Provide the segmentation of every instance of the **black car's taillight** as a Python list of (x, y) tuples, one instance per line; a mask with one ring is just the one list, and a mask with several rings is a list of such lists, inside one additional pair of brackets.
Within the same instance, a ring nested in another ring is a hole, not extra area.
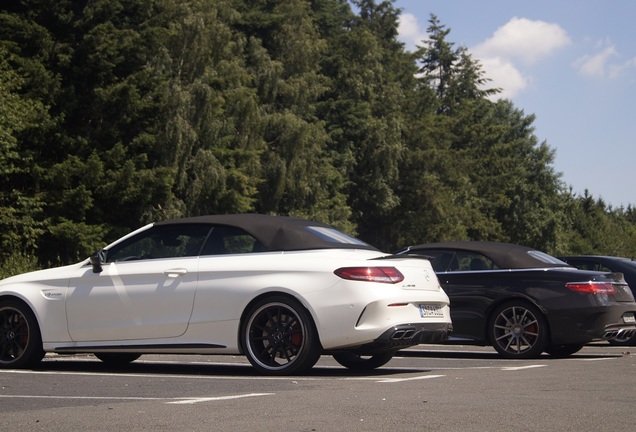
[(612, 283), (603, 282), (585, 281), (587, 282), (574, 282), (566, 283), (566, 287), (571, 290), (577, 292), (593, 294), (616, 294), (616, 289)]
[(351, 280), (384, 283), (395, 284), (403, 281), (405, 276), (397, 269), (393, 267), (344, 267), (336, 270), (333, 273), (340, 277), (347, 280)]

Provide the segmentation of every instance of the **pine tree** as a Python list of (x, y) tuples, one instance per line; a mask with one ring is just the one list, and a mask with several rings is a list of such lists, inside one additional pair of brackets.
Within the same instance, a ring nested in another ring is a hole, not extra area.
[(21, 134), (38, 128), (38, 124), (46, 124), (46, 109), (39, 101), (28, 98), (20, 94), (26, 80), (11, 67), (11, 54), (0, 46), (0, 264), (0, 277), (32, 269), (34, 265), (31, 258), (37, 251), (38, 240), (43, 232), (41, 217), (43, 206), (41, 199), (34, 191), (28, 179), (32, 173), (33, 158), (20, 153), (19, 140)]

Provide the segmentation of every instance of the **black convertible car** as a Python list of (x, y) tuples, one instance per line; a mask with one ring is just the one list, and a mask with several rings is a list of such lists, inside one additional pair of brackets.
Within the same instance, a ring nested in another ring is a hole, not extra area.
[(535, 358), (546, 352), (554, 356), (567, 356), (580, 350), (583, 345), (591, 341), (633, 337), (636, 333), (636, 305), (633, 295), (622, 274), (579, 270), (556, 258), (532, 248), (504, 243), (503, 242), (447, 242), (411, 246), (396, 253), (424, 255), (429, 257), (442, 286), (451, 300), (451, 317), (454, 329), (453, 336), (484, 345), (491, 345), (503, 356), (509, 358)]
[[(580, 269), (607, 272), (619, 272), (623, 274), (626, 281), (636, 297), (636, 261), (629, 258), (612, 256), (586, 255), (584, 256), (563, 256), (558, 258), (567, 263)], [(614, 345), (636, 345), (636, 334), (631, 337), (619, 337), (608, 341)]]

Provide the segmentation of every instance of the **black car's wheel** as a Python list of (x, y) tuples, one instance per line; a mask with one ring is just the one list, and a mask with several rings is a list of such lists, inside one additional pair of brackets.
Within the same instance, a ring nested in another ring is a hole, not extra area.
[(491, 343), (500, 355), (507, 358), (519, 359), (536, 358), (546, 349), (548, 341), (548, 328), (544, 317), (536, 307), (524, 302), (511, 302), (500, 306), (493, 313), (489, 322), (489, 334)]
[(138, 359), (142, 355), (137, 353), (93, 353), (97, 358), (106, 364), (110, 366), (119, 367), (124, 366)]
[(37, 321), (32, 311), (24, 304), (18, 301), (11, 300), (0, 303), (0, 367), (5, 368), (16, 368), (31, 367), (38, 363), (44, 356), (40, 331), (38, 325)]
[(322, 349), (319, 342), (313, 321), (308, 311), (296, 300), (281, 295), (264, 299), (257, 303), (248, 311), (242, 333), (242, 341), (246, 355), (251, 364), (261, 372), (270, 375), (285, 375), (299, 373), (309, 369), (316, 363), (320, 356)]
[(333, 354), (333, 358), (341, 365), (349, 369), (357, 371), (368, 371), (382, 366), (390, 361), (393, 357), (395, 353), (394, 351), (390, 351), (369, 356), (364, 356), (353, 353), (341, 353)]
[(547, 348), (546, 351), (549, 354), (554, 357), (558, 357), (560, 358), (569, 356), (579, 351), (583, 348), (584, 344), (567, 344), (563, 345), (554, 345)]
[(636, 334), (635, 336), (626, 338), (616, 338), (608, 341), (611, 345), (620, 346), (632, 346), (636, 345)]

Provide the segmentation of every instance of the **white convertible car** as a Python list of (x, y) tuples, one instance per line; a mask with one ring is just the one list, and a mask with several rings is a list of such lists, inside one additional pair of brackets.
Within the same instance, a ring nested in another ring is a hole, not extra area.
[(311, 368), (322, 354), (330, 354), (345, 367), (361, 370), (376, 368), (389, 361), (397, 350), (418, 344), (445, 341), (451, 330), (448, 297), (441, 287), (427, 258), (388, 255), (325, 224), (287, 217), (246, 214), (205, 216), (158, 222), (138, 229), (78, 264), (19, 275), (0, 281), (0, 368), (33, 367), (47, 353), (92, 353), (106, 363), (124, 365), (147, 353), (244, 354), (258, 371), (272, 375), (297, 374)]

